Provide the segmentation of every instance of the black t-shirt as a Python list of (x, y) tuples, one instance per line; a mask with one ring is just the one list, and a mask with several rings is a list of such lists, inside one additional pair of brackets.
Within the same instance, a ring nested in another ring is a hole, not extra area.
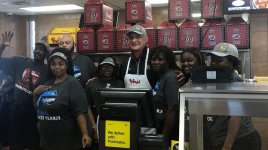
[(87, 107), (86, 96), (82, 87), (78, 81), (72, 76), (68, 76), (63, 82), (53, 85), (53, 81), (49, 81), (47, 85), (51, 85), (51, 89), (41, 94), (36, 102), (37, 113), (39, 122), (39, 128), (41, 136), (40, 144), (42, 148), (47, 149), (63, 150), (72, 149), (78, 149), (82, 147), (82, 143), (81, 138), (82, 138), (81, 131), (76, 121), (76, 117), (82, 113), (87, 113)]
[(179, 87), (180, 87), (176, 77), (176, 73), (172, 70), (168, 69), (164, 74), (160, 75), (159, 79), (156, 83), (153, 89), (154, 93), (153, 93), (156, 106), (156, 108), (163, 110), (164, 112), (168, 110), (172, 105), (177, 104), (178, 104), (178, 91)]
[(96, 119), (98, 114), (97, 113), (96, 106), (95, 106), (90, 94), (90, 91), (98, 90), (104, 88), (124, 88), (124, 84), (121, 80), (117, 79), (106, 81), (99, 79), (97, 79), (89, 83), (86, 87), (86, 91), (87, 95), (88, 103), (91, 107), (91, 109), (94, 115), (95, 120)]
[[(8, 109), (9, 109), (8, 104), (10, 104), (12, 100), (12, 91), (14, 87), (14, 83), (11, 77), (11, 76), (6, 75), (1, 69), (0, 71), (0, 126), (1, 126), (1, 124), (9, 124)], [(5, 128), (4, 127), (1, 131), (1, 127), (0, 128), (0, 133), (5, 131), (2, 131), (5, 130), (7, 129)], [(1, 134), (0, 136), (1, 138)]]
[(14, 94), (13, 93), (14, 97), (15, 104), (21, 104), (32, 105), (32, 93), (35, 88), (39, 85), (45, 82), (47, 78), (47, 65), (43, 64), (37, 63), (32, 59), (24, 57), (12, 57), (10, 58), (0, 58), (0, 69), (1, 69), (7, 74), (12, 76), (14, 83), (15, 81)]
[(176, 72), (175, 74), (174, 70), (167, 69), (164, 74), (159, 75), (159, 79), (158, 80), (153, 88), (153, 99), (155, 104), (156, 110), (156, 116), (159, 122), (159, 129), (161, 132), (164, 125), (166, 114), (168, 109), (175, 105), (179, 103), (178, 100), (178, 91), (179, 87), (180, 87), (176, 77)]
[[(139, 74), (143, 75), (144, 73), (144, 71), (145, 65), (148, 65), (148, 61), (147, 64), (145, 64), (146, 57), (147, 51), (147, 47), (145, 46), (142, 52), (142, 54), (139, 60), (138, 61), (133, 59), (134, 58), (130, 57), (131, 58), (128, 71), (129, 74)], [(128, 63), (129, 59), (127, 59), (122, 63), (121, 64), (120, 68), (120, 72), (119, 76), (121, 80), (124, 80), (124, 76), (125, 76)]]
[[(206, 139), (206, 140), (210, 140), (210, 143), (215, 146), (224, 143), (228, 130), (228, 127), (230, 116), (209, 115), (205, 115), (204, 118), (204, 134), (208, 134), (205, 136), (210, 139)], [(251, 117), (241, 117), (240, 127), (238, 132), (236, 138), (237, 139), (244, 137), (255, 131), (256, 131), (252, 123), (251, 122)], [(235, 71), (233, 74), (233, 78), (235, 82), (239, 82), (242, 81), (241, 79)]]
[(74, 59), (73, 58), (73, 63), (74, 75), (77, 80), (78, 78), (80, 82), (83, 87), (87, 86), (86, 85), (87, 80), (95, 76), (96, 70), (96, 66), (95, 66), (93, 61), (88, 57), (83, 55), (77, 54), (76, 55)]

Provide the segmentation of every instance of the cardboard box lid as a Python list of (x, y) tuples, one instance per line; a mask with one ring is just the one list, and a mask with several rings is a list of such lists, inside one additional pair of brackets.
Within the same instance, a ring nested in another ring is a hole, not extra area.
[(248, 24), (243, 18), (239, 17), (232, 17), (227, 23), (227, 25), (247, 25)]
[(179, 28), (192, 27), (190, 28), (199, 27), (198, 23), (192, 20), (189, 19), (184, 21), (180, 24)]

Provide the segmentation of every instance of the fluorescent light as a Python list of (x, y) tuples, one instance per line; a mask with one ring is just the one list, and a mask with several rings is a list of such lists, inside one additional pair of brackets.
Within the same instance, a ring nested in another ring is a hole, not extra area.
[(31, 7), (19, 8), (21, 9), (33, 12), (49, 12), (47, 11), (51, 12), (54, 11), (52, 12), (60, 11), (75, 10), (79, 10), (83, 9), (83, 8), (77, 5), (71, 4), (67, 4), (69, 5), (61, 5), (45, 6), (35, 7)]
[(191, 0), (191, 2), (200, 2), (202, 0)]
[(168, 2), (168, 0), (148, 0), (146, 1), (153, 5), (154, 4), (167, 4)]
[(194, 18), (196, 18), (201, 17), (201, 13), (193, 13), (190, 15)]

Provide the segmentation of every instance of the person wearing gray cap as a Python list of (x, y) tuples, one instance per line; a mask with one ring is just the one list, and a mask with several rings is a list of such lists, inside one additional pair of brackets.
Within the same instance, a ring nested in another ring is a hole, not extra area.
[[(118, 79), (118, 68), (116, 64), (116, 60), (113, 57), (109, 56), (105, 56), (101, 58), (100, 57), (98, 64), (97, 72), (97, 76), (98, 78), (92, 81), (87, 84), (86, 89), (86, 93), (88, 94), (93, 90), (98, 90), (104, 88), (124, 88), (124, 82), (123, 84), (122, 80)], [(95, 108), (93, 107), (93, 102), (91, 99), (90, 95), (88, 95), (88, 101), (90, 106), (91, 104), (91, 107), (94, 114), (95, 120), (97, 115)]]
[[(58, 45), (60, 48), (64, 48), (65, 50), (69, 51), (72, 59), (73, 64), (74, 76), (77, 80), (78, 79), (83, 88), (87, 87), (86, 86), (87, 81), (92, 78), (95, 77), (96, 70), (96, 66), (95, 66), (93, 61), (90, 58), (90, 57), (79, 54), (74, 51), (75, 46), (74, 39), (69, 33), (64, 33), (58, 40)], [(93, 129), (95, 130), (95, 120), (92, 119), (93, 115), (90, 109), (89, 110), (89, 119)]]
[[(11, 122), (10, 129), (10, 149), (24, 149), (28, 148), (33, 149), (39, 149), (39, 137), (38, 132), (36, 128), (37, 122), (36, 116), (36, 112), (33, 106), (32, 101), (33, 91), (35, 88), (46, 80), (47, 66), (44, 62), (49, 52), (46, 44), (41, 42), (37, 42), (33, 53), (35, 58), (33, 59), (26, 57), (19, 56), (15, 56), (7, 58), (1, 57), (0, 60), (0, 67), (6, 74), (11, 75), (14, 80), (15, 84), (13, 94), (13, 101), (10, 107), (10, 118)], [(5, 47), (10, 45), (11, 40), (13, 36), (13, 32), (6, 32), (2, 34), (3, 42), (0, 47), (0, 57)]]
[[(206, 115), (204, 123), (204, 136), (207, 136), (204, 140), (205, 149), (208, 150), (254, 150), (261, 150), (261, 141), (259, 133), (256, 130), (251, 122), (250, 117), (225, 116), (216, 116)], [(240, 62), (238, 56), (238, 51), (235, 45), (228, 43), (220, 43), (215, 46), (212, 52), (208, 53), (211, 55), (211, 66), (221, 66), (232, 67), (235, 69), (239, 69)], [(238, 71), (234, 71), (233, 78), (235, 82), (242, 81), (237, 72)]]
[[(89, 106), (92, 111), (94, 118), (94, 120), (97, 120), (98, 113), (97, 112), (96, 106), (94, 103), (91, 95), (92, 91), (101, 89), (106, 88), (124, 88), (124, 82), (123, 84), (122, 80), (118, 79), (118, 68), (116, 62), (116, 60), (111, 56), (104, 56), (99, 59), (97, 71), (97, 78), (94, 80), (93, 80), (86, 85), (86, 92)], [(91, 150), (98, 149), (98, 143), (96, 143), (98, 140), (97, 125), (96, 125), (92, 128), (94, 128), (94, 135), (95, 143), (93, 143)]]
[(37, 87), (34, 91), (34, 104), (37, 111), (38, 124), (38, 128), (41, 136), (40, 144), (42, 148), (47, 150), (51, 149), (64, 150), (69, 149), (76, 150), (84, 148), (90, 146), (92, 141), (88, 134), (88, 129), (86, 120), (87, 108), (87, 102), (83, 87), (81, 85), (73, 76), (72, 60), (70, 56), (70, 53), (63, 48), (56, 48), (49, 54), (48, 61), (48, 68), (49, 80), (44, 84)]
[(135, 25), (131, 27), (127, 33), (127, 35), (129, 38), (129, 47), (131, 50), (131, 55), (126, 63), (122, 63), (120, 71), (120, 76), (124, 81), (125, 87), (128, 88), (150, 88), (151, 90), (151, 86), (147, 77), (147, 72), (149, 49), (146, 45), (148, 41), (148, 37), (146, 31), (142, 26), (138, 25)]
[(240, 63), (238, 55), (238, 51), (235, 45), (228, 43), (218, 43), (214, 48), (212, 52), (210, 52), (212, 61), (211, 64), (213, 66), (230, 66), (234, 68), (236, 70), (240, 69), (239, 68)]

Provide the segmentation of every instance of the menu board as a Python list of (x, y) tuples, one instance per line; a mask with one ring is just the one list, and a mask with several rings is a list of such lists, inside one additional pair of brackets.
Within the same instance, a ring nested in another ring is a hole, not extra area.
[(226, 0), (225, 3), (227, 13), (230, 12), (239, 12), (239, 11), (241, 12), (250, 11), (248, 12), (253, 11), (251, 12), (258, 11), (267, 11), (268, 9), (268, 0)]

